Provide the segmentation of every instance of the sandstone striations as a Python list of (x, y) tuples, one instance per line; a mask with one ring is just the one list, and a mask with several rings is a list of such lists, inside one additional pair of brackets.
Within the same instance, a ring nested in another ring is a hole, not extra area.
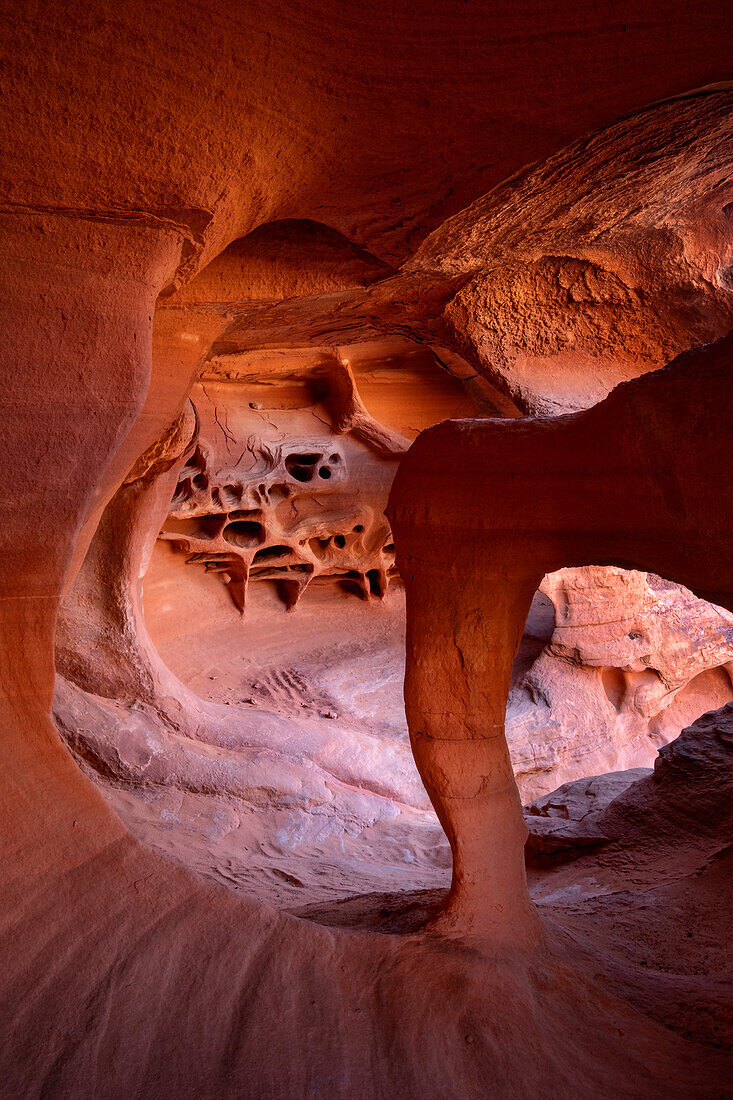
[(720, 1098), (731, 1077), (730, 874), (730, 705), (732, 643), (731, 480), (731, 87), (727, 84), (729, 11), (721, 1), (507, 6), (428, 2), (306, 3), (21, 3), (3, 13), (0, 281), (3, 337), (0, 630), (0, 1074), (3, 1094), (24, 1099), (420, 1097)]

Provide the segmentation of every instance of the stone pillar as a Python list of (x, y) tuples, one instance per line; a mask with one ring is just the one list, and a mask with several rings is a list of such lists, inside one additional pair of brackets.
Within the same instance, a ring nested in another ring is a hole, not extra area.
[[(671, 367), (618, 387), (605, 401), (581, 414), (546, 419), (447, 421), (422, 433), (402, 462), (392, 488), (388, 512), (396, 542), (397, 562), (407, 590), (406, 710), (416, 763), (454, 851), (453, 884), (440, 926), (464, 929), (508, 929), (518, 942), (534, 933), (538, 922), (526, 891), (523, 856), (525, 828), (504, 734), (504, 719), (512, 666), (533, 595), (543, 576), (564, 566), (613, 565), (655, 572), (688, 585), (702, 597), (733, 607), (733, 563), (728, 526), (733, 500), (733, 480), (722, 458), (731, 448), (730, 404), (732, 336), (679, 357)], [(685, 427), (684, 447), (675, 437)]]
[[(531, 575), (520, 584), (508, 586), (494, 563), (472, 545), (459, 545), (426, 534), (426, 542), (411, 560), (407, 584), (407, 660), (405, 699), (412, 746), (418, 768), (449, 840), (453, 854), (453, 878), (447, 909), (439, 923), (444, 927), (509, 930), (513, 937), (534, 936), (538, 923), (527, 893), (523, 853), (527, 832), (504, 733), (505, 709), (513, 659), (539, 578)], [(399, 528), (403, 545), (407, 541), (404, 528)]]

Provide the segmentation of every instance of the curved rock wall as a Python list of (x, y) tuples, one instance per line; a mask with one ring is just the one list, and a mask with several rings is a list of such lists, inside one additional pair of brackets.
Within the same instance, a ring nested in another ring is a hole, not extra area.
[[(426, 936), (408, 922), (382, 936), (317, 926), (241, 896), (227, 854), (215, 886), (137, 841), (60, 741), (60, 727), (84, 764), (124, 770), (147, 804), (166, 786), (168, 822), (184, 811), (183, 774), (194, 774), (196, 797), (223, 786), (241, 803), (272, 810), (264, 852), (274, 882), (295, 810), (383, 828), (392, 869), (405, 851), (393, 803), (416, 819), (427, 811), (406, 744), (362, 737), (362, 755), (347, 752), (330, 716), (309, 713), (301, 724), (200, 699), (165, 666), (144, 626), (141, 583), (189, 445), (183, 404), (203, 363), (263, 350), (340, 347), (393, 337), (416, 341), (466, 387), (484, 415), (577, 408), (692, 342), (718, 336), (728, 319), (724, 90), (639, 111), (640, 124), (612, 123), (624, 112), (717, 79), (728, 60), (728, 10), (721, 2), (593, 5), (559, 13), (551, 4), (505, 7), (445, 2), (344, 5), (337, 15), (321, 0), (233, 5), (47, 2), (10, 7), (3, 15), (1, 345), (4, 419), (0, 586), (0, 799), (4, 812), (0, 1073), (8, 1095), (57, 1097), (316, 1096), (507, 1096), (719, 1097), (731, 1075), (719, 1032), (724, 979), (700, 970), (701, 955), (730, 932), (715, 916), (724, 860), (714, 831), (672, 844), (676, 882), (659, 862), (650, 885), (649, 829), (616, 849), (617, 866), (633, 866), (654, 893), (652, 910), (585, 924), (546, 905), (542, 929), (522, 890), (521, 820), (501, 727), (511, 651), (542, 573), (551, 568), (601, 559), (657, 571), (722, 602), (732, 587), (720, 519), (731, 510), (721, 457), (721, 377), (677, 368), (638, 387), (571, 421), (466, 423), (427, 433), (401, 468), (395, 490), (404, 529), (438, 512), (450, 527), (399, 551), (405, 579), (431, 563), (430, 601), (409, 594), (413, 746), (457, 853), (457, 879), (475, 901), (475, 924)], [(518, 206), (536, 220), (545, 190), (559, 229), (495, 268), (502, 232), (471, 232), (467, 266), (434, 239), (413, 268), (398, 270), (430, 232), (514, 172), (520, 176)], [(650, 927), (660, 943), (675, 928), (675, 954), (698, 972), (698, 985), (669, 979), (674, 958), (634, 956)], [(382, 440), (351, 395), (335, 434)], [(572, 170), (544, 179), (521, 166), (555, 155), (570, 140)], [(236, 831), (235, 810), (206, 821), (210, 844)], [(203, 297), (175, 293), (220, 255)], [(474, 550), (498, 529), (512, 533), (489, 563)], [(502, 690), (464, 681), (485, 657)], [(466, 741), (459, 721), (488, 719), (490, 736)], [(495, 921), (504, 894), (515, 906), (515, 925)], [(679, 935), (686, 919), (703, 930), (706, 945)], [(202, 803), (192, 797), (184, 808), (201, 834)], [(482, 568), (497, 580), (496, 599), (484, 599)], [(610, 696), (625, 699), (626, 681), (606, 677)], [(632, 948), (612, 962), (621, 925)], [(456, 536), (468, 526), (477, 534), (472, 554)], [(547, 305), (545, 321), (526, 303), (535, 293)], [(508, 474), (513, 492), (484, 499)], [(252, 288), (230, 297), (229, 273)], [(492, 329), (491, 297), (501, 306), (502, 328)], [(717, 807), (713, 782), (694, 792)], [(415, 470), (436, 461), (427, 489)]]
[(501, 388), (526, 412), (552, 415), (587, 407), (603, 398), (616, 384), (662, 366), (683, 350), (721, 338), (733, 327), (733, 302), (728, 274), (731, 262), (729, 147), (731, 140), (731, 87), (720, 85), (634, 112), (594, 135), (588, 135), (539, 164), (530, 165), (436, 229), (405, 267), (409, 272), (435, 271), (466, 276), (466, 282), (446, 305), (444, 317), (455, 343), (488, 379)]

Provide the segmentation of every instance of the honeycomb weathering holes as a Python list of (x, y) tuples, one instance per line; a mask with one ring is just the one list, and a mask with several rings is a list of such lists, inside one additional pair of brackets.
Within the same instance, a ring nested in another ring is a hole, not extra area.
[(395, 576), (391, 535), (380, 509), (362, 502), (360, 485), (352, 483), (345, 456), (332, 448), (253, 443), (249, 439), (246, 449), (255, 461), (250, 476), (236, 468), (216, 467), (210, 449), (199, 444), (181, 471), (168, 518), (159, 536), (176, 550), (187, 553), (187, 560), (221, 576), (238, 611), (244, 612), (248, 580), (272, 581), (289, 609), (293, 608), (310, 582), (318, 577), (345, 588), (363, 599), (384, 598), (391, 578)]
[(266, 536), (265, 528), (260, 523), (249, 520), (236, 520), (225, 527), (223, 534), (226, 541), (244, 548), (250, 548), (258, 546), (265, 542)]

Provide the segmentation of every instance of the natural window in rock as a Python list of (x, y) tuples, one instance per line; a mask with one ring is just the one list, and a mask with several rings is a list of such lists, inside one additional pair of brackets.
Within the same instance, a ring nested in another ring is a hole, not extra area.
[[(292, 392), (294, 364), (287, 362), (288, 401), (280, 400), (272, 379), (260, 393), (248, 367), (247, 384), (214, 375), (193, 392), (199, 432), (193, 458), (184, 464), (144, 582), (146, 624), (162, 658), (205, 710), (197, 722), (229, 760), (226, 774), (204, 794), (196, 790), (194, 762), (180, 773), (185, 796), (175, 812), (180, 826), (164, 825), (179, 799), (164, 788), (143, 803), (126, 802), (126, 811), (154, 844), (165, 827), (167, 849), (215, 879), (326, 923), (340, 920), (335, 908), (351, 897), (348, 920), (368, 923), (376, 918), (370, 896), (408, 892), (432, 906), (449, 883), (450, 851), (412, 759), (402, 697), (405, 656), (404, 594), (384, 507), (415, 405), (401, 365), (389, 406), (382, 404), (395, 453), (388, 458), (356, 434), (328, 431), (335, 418), (317, 368), (306, 357), (297, 398)], [(658, 750), (704, 711), (719, 706), (732, 695), (728, 665), (733, 657), (733, 621), (729, 615), (659, 577), (613, 567), (568, 568), (546, 577), (533, 602), (514, 667), (506, 718), (506, 734), (520, 796), (538, 822), (530, 840), (531, 862), (575, 850), (578, 829), (545, 824), (576, 814), (581, 788), (616, 795), (653, 765)], [(275, 754), (265, 796), (244, 797), (253, 752)], [(402, 348), (402, 355), (415, 360), (415, 386), (446, 385), (424, 354)], [(368, 393), (370, 374), (386, 370), (377, 347), (354, 377)], [(293, 472), (318, 470), (326, 460), (335, 478), (326, 488)], [(206, 472), (206, 486), (181, 494), (193, 461)], [(570, 806), (552, 792), (573, 785)], [(315, 368), (319, 383), (314, 400), (310, 372)], [(454, 400), (466, 400), (456, 384)]]
[[(218, 882), (329, 924), (345, 899), (408, 892), (432, 904), (448, 888), (450, 851), (413, 759), (402, 698), (405, 663), (405, 595), (385, 507), (398, 464), (418, 432), (444, 417), (480, 418), (487, 413), (517, 414), (495, 394), (459, 380), (470, 373), (461, 361), (402, 338), (373, 340), (340, 348), (250, 349), (251, 331), (233, 325), (214, 349), (190, 395), (194, 440), (169, 470), (157, 541), (150, 543), (143, 583), (145, 629), (156, 648), (153, 670), (150, 704), (160, 708), (164, 723), (154, 736), (139, 717), (133, 729), (106, 724), (111, 764), (101, 746), (70, 732), (71, 742), (137, 835)], [(516, 659), (506, 714), (507, 741), (520, 797), (543, 820), (572, 813), (552, 792), (589, 777), (651, 767), (658, 750), (698, 715), (730, 698), (731, 616), (652, 575), (613, 567), (584, 567), (548, 575), (535, 596)], [(374, 920), (373, 902), (354, 902), (346, 908), (355, 922)], [(57, 709), (63, 728), (76, 729), (68, 698)], [(168, 745), (166, 727), (185, 736), (180, 749)], [(109, 685), (104, 690), (123, 699), (131, 692)], [(442, 582), (430, 597), (442, 600)]]
[(397, 0), (362, 3), (84, 3), (7, 4), (3, 24), (0, 272), (3, 438), (0, 670), (0, 1092), (17, 1100), (229, 1100), (236, 1097), (327, 1100), (544, 1100), (721, 1100), (733, 1079), (732, 875), (733, 871), (733, 462), (733, 88), (730, 84), (730, 3), (662, 0), (563, 5)]

